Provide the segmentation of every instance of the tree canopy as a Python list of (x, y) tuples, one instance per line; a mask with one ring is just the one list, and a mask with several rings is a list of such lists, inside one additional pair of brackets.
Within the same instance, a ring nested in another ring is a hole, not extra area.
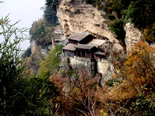
[(58, 4), (58, 0), (46, 0), (46, 4), (45, 2), (46, 6), (44, 12), (44, 19), (47, 21), (48, 25), (53, 26), (55, 26), (57, 24), (58, 20), (57, 16), (56, 15), (57, 11), (56, 13), (56, 7)]
[(0, 36), (3, 41), (0, 44), (0, 115), (4, 116), (11, 115), (15, 116), (22, 115), (52, 115), (53, 111), (53, 101), (58, 93), (57, 89), (51, 81), (47, 78), (36, 78), (32, 75), (31, 75), (26, 67), (26, 65), (23, 60), (21, 55), (20, 42), (27, 38), (24, 34), (25, 30), (26, 29), (20, 29), (15, 25), (19, 22), (12, 24), (11, 25), (10, 20), (8, 16), (5, 17), (0, 19)]
[(62, 49), (62, 45), (57, 45), (55, 48), (55, 49), (50, 50), (48, 56), (44, 59), (46, 60), (41, 61), (39, 71), (38, 69), (38, 73), (37, 76), (40, 77), (46, 77), (47, 78), (51, 75), (58, 72), (59, 64), (61, 60), (56, 56), (61, 55)]
[(32, 37), (30, 38), (36, 40), (37, 44), (42, 46), (44, 48), (46, 46), (51, 44), (52, 37), (54, 36), (52, 27), (47, 26), (45, 21), (43, 19), (39, 19), (38, 21), (33, 22), (32, 26), (29, 32), (31, 36), (32, 34)]

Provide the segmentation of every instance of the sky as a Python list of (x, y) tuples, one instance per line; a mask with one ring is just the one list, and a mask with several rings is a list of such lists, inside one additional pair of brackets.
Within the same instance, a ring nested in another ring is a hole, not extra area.
[[(0, 3), (0, 17), (3, 17), (8, 15), (9, 13), (9, 19), (10, 19), (12, 23), (14, 23), (20, 20), (20, 22), (15, 26), (18, 26), (20, 28), (25, 28), (23, 27), (30, 28), (31, 28), (33, 22), (38, 20), (38, 19), (43, 17), (43, 10), (41, 10), (41, 7), (43, 7), (45, 3), (45, 0), (0, 0), (0, 1), (4, 1), (4, 3)], [(30, 46), (30, 40), (27, 40), (22, 43), (21, 44), (22, 49), (25, 50)], [(28, 35), (29, 33), (27, 32), (26, 34)]]

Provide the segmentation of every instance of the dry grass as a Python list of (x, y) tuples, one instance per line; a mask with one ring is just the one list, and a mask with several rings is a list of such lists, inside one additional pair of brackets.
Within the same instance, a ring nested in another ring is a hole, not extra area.
[(126, 99), (132, 98), (133, 97), (137, 94), (137, 90), (135, 88), (132, 83), (126, 80), (125, 79), (122, 83), (117, 86), (115, 86), (109, 89), (109, 91), (105, 93), (102, 93), (102, 96), (99, 96), (99, 99), (101, 99), (101, 102), (112, 101), (122, 101)]

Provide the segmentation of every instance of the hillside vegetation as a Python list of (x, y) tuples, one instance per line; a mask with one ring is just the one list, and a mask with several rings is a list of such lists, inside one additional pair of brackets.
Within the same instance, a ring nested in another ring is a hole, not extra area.
[[(129, 21), (135, 25), (135, 27), (139, 28), (142, 32), (145, 32), (145, 36), (144, 37), (145, 41), (149, 42), (150, 43), (155, 42), (154, 26), (155, 20), (154, 22), (155, 13), (155, 9), (154, 11), (155, 4), (154, 0), (116, 0), (86, 0), (87, 3), (90, 4), (94, 5), (96, 7), (100, 10), (103, 10), (107, 15), (107, 19), (108, 17), (110, 21), (109, 24), (110, 30), (116, 33), (118, 39), (122, 41), (123, 41), (124, 37), (123, 38), (124, 34), (119, 34), (122, 33), (124, 31), (123, 28), (123, 22), (124, 24), (128, 21)], [(150, 36), (150, 38), (147, 37)]]
[[(112, 51), (111, 61), (113, 64), (115, 73), (112, 76), (113, 78), (105, 82), (103, 86), (99, 83), (100, 74), (96, 74), (93, 78), (88, 75), (88, 68), (85, 68), (79, 64), (79, 70), (72, 68), (66, 64), (64, 64), (66, 68), (64, 69), (60, 67), (61, 59), (62, 45), (58, 45), (53, 49), (49, 50), (48, 55), (44, 56), (40, 55), (40, 51), (37, 51), (34, 55), (29, 48), (24, 55), (25, 60), (20, 53), (19, 43), (26, 38), (22, 33), (24, 30), (16, 28), (16, 24), (11, 24), (8, 16), (0, 19), (0, 35), (3, 35), (4, 40), (0, 45), (0, 115), (4, 116), (9, 115), (17, 116), (20, 115), (26, 116), (24, 115), (71, 116), (153, 116), (155, 113), (155, 48), (149, 46), (149, 44), (155, 42), (154, 1), (152, 0), (127, 0), (129, 1), (121, 0), (86, 0), (86, 3), (90, 4), (107, 13), (108, 23), (110, 30), (114, 32), (122, 45), (125, 46), (125, 32), (123, 27), (126, 22), (129, 21), (142, 31), (143, 35), (143, 39), (133, 46), (131, 50), (128, 54), (122, 54)], [(34, 22), (30, 30), (31, 40), (37, 41), (38, 49), (45, 48), (51, 43), (51, 38), (54, 36), (53, 31), (55, 25), (57, 25), (56, 8), (60, 1), (56, 0), (46, 0), (46, 6), (44, 14), (44, 18)], [(27, 59), (31, 60), (32, 65), (37, 67), (35, 74), (27, 67)], [(10, 41), (10, 37), (14, 37), (14, 41)], [(17, 33), (22, 34), (17, 36)]]

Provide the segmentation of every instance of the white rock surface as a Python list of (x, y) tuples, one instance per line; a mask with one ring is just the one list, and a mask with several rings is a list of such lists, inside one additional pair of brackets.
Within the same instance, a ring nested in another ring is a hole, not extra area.
[(31, 40), (30, 45), (31, 43), (31, 51), (33, 55), (36, 51), (38, 47), (35, 40)]
[(98, 10), (94, 7), (90, 5), (83, 3), (81, 5), (80, 0), (78, 3), (78, 0), (62, 0), (60, 4), (59, 3), (59, 7), (57, 10), (57, 15), (60, 23), (64, 31), (64, 33), (67, 37), (68, 36), (75, 32), (88, 32), (94, 35), (97, 35), (108, 38), (111, 41), (115, 40), (117, 41), (112, 32), (108, 29), (107, 24), (106, 25), (107, 19), (102, 17), (106, 16), (105, 15), (105, 13)]
[(126, 46), (127, 53), (131, 51), (131, 46), (132, 46), (137, 43), (137, 42), (141, 40), (142, 36), (142, 34), (140, 30), (134, 27), (134, 25), (130, 23), (127, 23), (124, 28), (126, 32), (125, 42)]

